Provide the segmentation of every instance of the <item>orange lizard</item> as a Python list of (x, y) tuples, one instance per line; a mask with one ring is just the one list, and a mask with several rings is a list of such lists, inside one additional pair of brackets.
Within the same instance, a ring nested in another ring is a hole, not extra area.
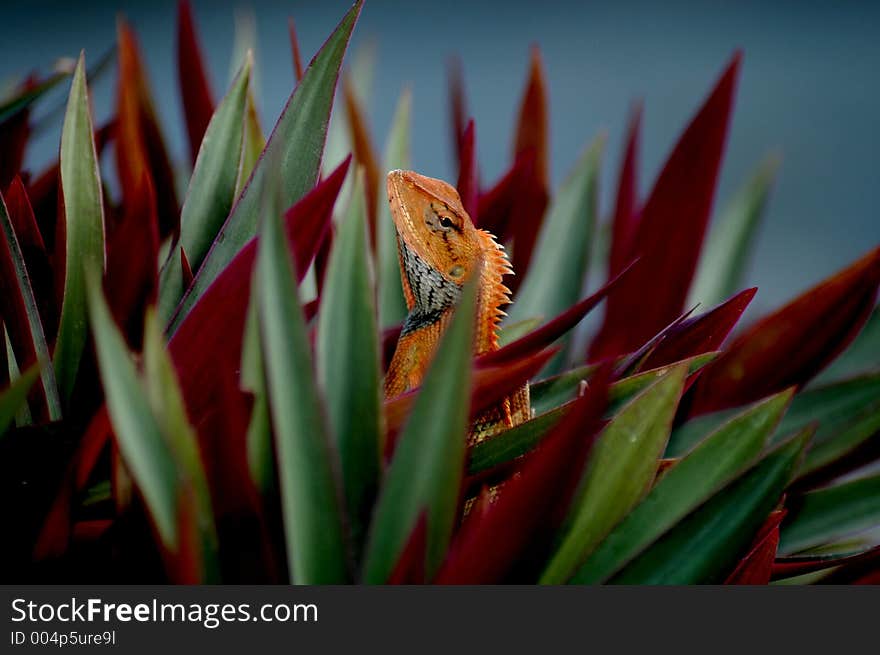
[[(502, 307), (510, 303), (509, 290), (502, 282), (502, 277), (513, 272), (505, 252), (490, 233), (476, 228), (463, 207), (458, 192), (448, 183), (409, 171), (394, 170), (387, 175), (387, 189), (392, 217), (396, 227), (402, 286), (409, 314), (406, 319), (385, 380), (385, 397), (392, 398), (419, 386), (461, 294), (462, 285), (473, 275), (479, 275), (474, 351), (476, 355), (498, 349), (498, 326), (504, 314)], [(506, 427), (511, 427), (531, 418), (528, 385), (524, 385), (499, 405), (480, 414), (472, 424), (469, 441), (475, 443)]]

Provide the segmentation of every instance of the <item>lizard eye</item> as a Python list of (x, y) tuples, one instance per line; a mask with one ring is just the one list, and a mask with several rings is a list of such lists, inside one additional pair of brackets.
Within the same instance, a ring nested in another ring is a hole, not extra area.
[(444, 229), (449, 229), (453, 227), (453, 221), (449, 218), (442, 215), (439, 219), (439, 223)]

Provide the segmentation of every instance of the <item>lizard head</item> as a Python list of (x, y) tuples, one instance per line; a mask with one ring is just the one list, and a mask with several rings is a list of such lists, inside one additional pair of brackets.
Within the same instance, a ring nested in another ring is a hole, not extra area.
[(445, 182), (408, 171), (394, 170), (387, 175), (387, 188), (392, 218), (396, 227), (404, 290), (409, 311), (414, 310), (429, 319), (456, 303), (463, 283), (482, 265), (483, 244), (478, 231), (465, 210), (456, 189)]
[(459, 285), (463, 284), (478, 263), (481, 250), (476, 228), (462, 205), (459, 194), (453, 186), (441, 180), (427, 177), (411, 171), (394, 170), (387, 175), (387, 189), (392, 216), (400, 242), (414, 255), (449, 282)]

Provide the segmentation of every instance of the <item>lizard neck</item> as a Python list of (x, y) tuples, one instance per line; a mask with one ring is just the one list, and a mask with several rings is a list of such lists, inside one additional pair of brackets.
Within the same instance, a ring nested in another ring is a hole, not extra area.
[[(420, 385), (461, 294), (461, 287), (445, 278), (417, 255), (399, 238), (399, 254), (403, 286), (409, 312), (385, 380), (385, 396), (391, 398)], [(481, 354), (498, 348), (498, 327), (504, 315), (502, 307), (509, 303), (509, 289), (502, 284), (502, 276), (512, 272), (503, 249), (487, 231), (477, 231), (480, 242), (479, 286), (475, 322), (474, 353)]]

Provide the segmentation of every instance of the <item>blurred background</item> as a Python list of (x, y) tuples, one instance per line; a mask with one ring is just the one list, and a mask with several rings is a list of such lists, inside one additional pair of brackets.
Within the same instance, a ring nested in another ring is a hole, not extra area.
[[(447, 72), (450, 55), (458, 54), (463, 62), (469, 108), (476, 121), (479, 159), (484, 183), (493, 182), (509, 164), (513, 125), (526, 74), (531, 43), (540, 45), (549, 82), (552, 179), (558, 185), (585, 145), (604, 129), (609, 138), (602, 174), (602, 211), (606, 216), (616, 178), (626, 119), (634, 101), (644, 101), (640, 189), (647, 194), (662, 162), (735, 48), (743, 48), (745, 57), (716, 207), (719, 211), (769, 152), (777, 151), (783, 159), (748, 280), (760, 289), (751, 311), (766, 310), (830, 274), (880, 242), (880, 218), (877, 214), (880, 99), (880, 2), (763, 2), (756, 0), (685, 2), (594, 2), (509, 0), (505, 2), (367, 0), (351, 50), (373, 51), (376, 63), (369, 103), (373, 142), (381, 152), (399, 93), (408, 84), (414, 96), (412, 166), (429, 175), (455, 180), (449, 136)], [(175, 0), (93, 1), (4, 3), (0, 32), (5, 54), (0, 62), (0, 84), (35, 69), (46, 71), (59, 56), (75, 56), (82, 47), (92, 63), (114, 43), (116, 15), (124, 13), (138, 32), (157, 107), (173, 156), (184, 166), (186, 147), (175, 66)], [(258, 88), (264, 129), (268, 134), (294, 84), (286, 18), (294, 16), (304, 59), (308, 61), (351, 3), (347, 0), (304, 1), (191, 0), (217, 99), (224, 93), (231, 75), (236, 15), (246, 24), (251, 17), (257, 38)], [(57, 155), (61, 120), (44, 132), (28, 153), (28, 164), (38, 170)], [(109, 72), (94, 87), (95, 109), (99, 123), (112, 113), (116, 72)]]

